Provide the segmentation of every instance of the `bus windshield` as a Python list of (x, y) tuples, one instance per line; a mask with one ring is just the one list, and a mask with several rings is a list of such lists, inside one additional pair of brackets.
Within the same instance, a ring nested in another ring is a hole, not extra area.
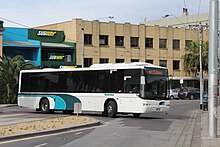
[(152, 69), (147, 68), (149, 69), (145, 69), (145, 85), (144, 98), (149, 99), (167, 99), (168, 80), (168, 76), (167, 69), (156, 69), (150, 68)]

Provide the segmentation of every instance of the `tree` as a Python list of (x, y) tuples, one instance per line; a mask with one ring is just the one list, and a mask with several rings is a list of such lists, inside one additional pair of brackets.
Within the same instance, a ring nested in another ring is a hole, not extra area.
[[(182, 58), (183, 58), (184, 62), (184, 70), (190, 75), (196, 76), (196, 73), (199, 72), (200, 68), (200, 48), (199, 41), (192, 41), (185, 49), (185, 53)], [(202, 65), (203, 71), (208, 71), (208, 41), (204, 41), (202, 45)]]
[(0, 103), (15, 103), (17, 102), (17, 98), (18, 86), (19, 73), (21, 69), (32, 69), (36, 68), (33, 64), (29, 62), (25, 62), (24, 58), (22, 56), (18, 55), (12, 58), (6, 57), (4, 54), (1, 58), (0, 56), (0, 80), (1, 82), (0, 87), (1, 91), (0, 96)]

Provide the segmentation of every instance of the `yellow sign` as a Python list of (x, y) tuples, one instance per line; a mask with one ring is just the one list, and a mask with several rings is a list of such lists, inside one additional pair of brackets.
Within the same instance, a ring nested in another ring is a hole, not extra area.
[(49, 55), (49, 60), (63, 60), (64, 59), (64, 55)]
[(41, 36), (50, 37), (54, 37), (56, 33), (57, 32), (51, 31), (38, 31), (37, 36)]
[(77, 68), (77, 66), (60, 66), (60, 68)]

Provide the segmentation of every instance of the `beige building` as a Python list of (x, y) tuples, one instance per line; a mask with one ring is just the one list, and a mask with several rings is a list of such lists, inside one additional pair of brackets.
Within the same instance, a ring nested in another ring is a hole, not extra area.
[[(169, 70), (169, 75), (176, 77), (184, 77), (187, 75), (184, 71), (182, 56), (184, 55), (185, 51), (185, 47), (190, 41), (194, 40), (198, 40), (199, 36), (197, 29), (176, 28), (170, 27), (148, 26), (143, 24), (137, 25), (133, 25), (129, 23), (122, 24), (113, 22), (100, 22), (96, 20), (90, 21), (79, 19), (72, 19), (74, 20), (54, 24), (37, 27), (37, 29), (42, 29), (61, 30), (65, 32), (66, 36), (65, 40), (77, 43), (76, 50), (76, 61), (77, 65), (82, 65), (82, 25), (84, 28), (84, 63), (86, 67), (92, 64), (110, 62), (108, 63), (125, 62), (149, 62), (158, 65), (166, 66)], [(204, 40), (207, 40), (208, 35), (206, 30), (203, 34)]]

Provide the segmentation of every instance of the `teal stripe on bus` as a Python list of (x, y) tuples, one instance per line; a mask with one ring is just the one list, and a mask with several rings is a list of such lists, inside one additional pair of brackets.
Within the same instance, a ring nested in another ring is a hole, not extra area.
[(57, 110), (74, 110), (74, 103), (81, 103), (81, 101), (76, 97), (71, 95), (65, 94), (30, 94), (24, 93), (20, 93), (19, 92), (18, 97), (20, 96), (29, 97), (49, 97), (53, 99), (54, 99), (55, 104), (54, 109)]
[(65, 101), (66, 105), (66, 110), (74, 110), (74, 103), (81, 103), (81, 102), (77, 97), (65, 94), (59, 94), (56, 96), (59, 96)]
[(55, 104), (54, 109), (59, 110), (66, 110), (66, 103), (63, 99), (62, 97), (55, 95), (51, 96), (51, 99), (52, 97), (55, 101)]

